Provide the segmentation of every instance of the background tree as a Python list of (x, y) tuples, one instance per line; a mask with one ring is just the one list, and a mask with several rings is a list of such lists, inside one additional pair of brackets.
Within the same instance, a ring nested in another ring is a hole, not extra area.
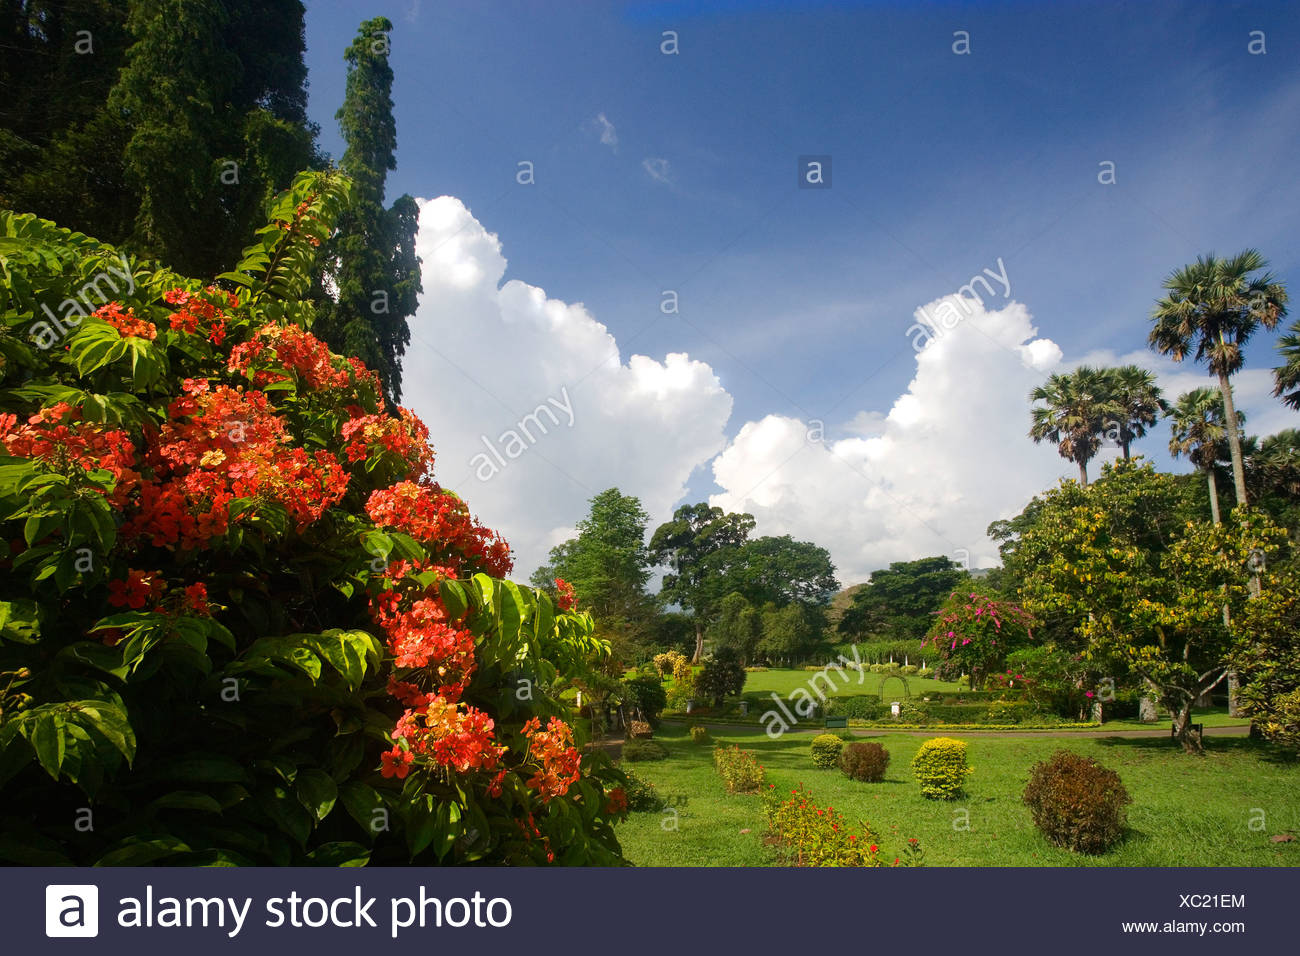
[(1293, 409), (1300, 410), (1300, 321), (1292, 323), (1287, 332), (1278, 339), (1276, 346), (1283, 360), (1283, 364), (1274, 369), (1275, 395), (1281, 397), (1284, 403)]
[(694, 662), (702, 656), (705, 629), (714, 617), (718, 603), (731, 589), (726, 587), (725, 571), (727, 560), (746, 541), (755, 524), (753, 515), (728, 513), (719, 508), (702, 503), (682, 506), (674, 512), (673, 519), (656, 529), (649, 547), (652, 562), (672, 568), (664, 577), (660, 597), (692, 612), (695, 635)]
[(838, 627), (840, 633), (857, 641), (871, 636), (893, 640), (920, 640), (932, 622), (932, 616), (952, 591), (967, 575), (963, 569), (945, 556), (934, 556), (911, 561), (892, 562), (889, 568), (873, 572), (868, 586), (856, 592)]
[(727, 696), (741, 693), (745, 684), (746, 672), (733, 650), (729, 648), (723, 648), (705, 660), (703, 667), (695, 677), (694, 682), (696, 693), (712, 700), (715, 707), (720, 705)]
[[(1170, 453), (1174, 458), (1185, 457), (1206, 476), (1213, 523), (1217, 525), (1221, 522), (1219, 505), (1216, 472), (1220, 462), (1230, 457), (1227, 440), (1227, 431), (1222, 393), (1218, 389), (1203, 388), (1182, 394), (1169, 412), (1171, 423)], [(1238, 424), (1244, 424), (1245, 416), (1238, 411)]]
[(600, 634), (614, 644), (615, 656), (626, 662), (637, 656), (644, 657), (643, 649), (651, 642), (656, 603), (644, 590), (650, 576), (650, 559), (645, 539), (648, 516), (636, 497), (622, 495), (618, 488), (610, 488), (590, 498), (588, 515), (577, 524), (578, 535), (551, 550), (548, 563), (534, 572), (530, 581), (536, 587), (553, 590), (555, 578), (561, 578), (574, 586), (585, 608), (595, 616)]
[(1217, 378), (1223, 398), (1237, 505), (1248, 504), (1242, 447), (1230, 377), (1244, 365), (1243, 347), (1260, 326), (1272, 330), (1286, 314), (1287, 290), (1269, 274), (1254, 275), (1267, 267), (1267, 262), (1257, 250), (1248, 249), (1231, 258), (1221, 259), (1210, 254), (1172, 273), (1163, 284), (1168, 293), (1157, 302), (1153, 312), (1153, 326), (1149, 334), (1149, 345), (1179, 363), (1190, 353)]
[(762, 635), (758, 647), (759, 654), (774, 663), (781, 662), (788, 664), (805, 659), (820, 648), (823, 622), (817, 613), (817, 609), (798, 603), (794, 603), (781, 608), (769, 606), (762, 615)]
[(1135, 365), (1129, 365), (1102, 370), (1111, 399), (1120, 415), (1114, 420), (1115, 436), (1125, 460), (1131, 459), (1131, 443), (1142, 436), (1168, 411), (1169, 405), (1163, 398), (1154, 373)]
[(1152, 466), (1123, 463), (1104, 466), (1102, 478), (1089, 488), (1066, 484), (1046, 494), (1036, 522), (1021, 535), (1016, 557), (1026, 565), (1025, 607), (1037, 617), (1062, 616), (1068, 620), (1087, 657), (1118, 679), (1132, 677), (1142, 682), (1170, 714), (1178, 739), (1189, 753), (1203, 748), (1190, 723), (1193, 704), (1227, 678), (1229, 653), (1237, 638), (1227, 622), (1236, 621), (1249, 596), (1249, 555), (1254, 549), (1275, 553), (1280, 532), (1263, 517), (1241, 511), (1219, 526), (1187, 519), (1187, 494), (1179, 477), (1156, 472)]
[(809, 542), (796, 541), (786, 535), (777, 537), (767, 536), (745, 541), (736, 548), (719, 553), (713, 563), (718, 575), (725, 579), (721, 586), (742, 594), (753, 604), (759, 606), (770, 604), (781, 606), (794, 602), (820, 606), (827, 605), (839, 586), (835, 576), (835, 568), (826, 549)]
[(706, 632), (715, 649), (726, 649), (736, 655), (743, 665), (753, 659), (763, 632), (762, 612), (742, 594), (734, 592), (725, 597), (719, 604), (719, 613)]
[(355, 183), (353, 201), (328, 249), (331, 266), (317, 331), (337, 350), (360, 358), (380, 375), (386, 398), (393, 405), (401, 398), (401, 363), (410, 338), (408, 319), (416, 309), (421, 288), (415, 245), (419, 209), (409, 195), (400, 196), (389, 209), (384, 207), (386, 174), (396, 168), (396, 128), (391, 93), (394, 74), (389, 63), (391, 22), (382, 16), (364, 22), (345, 54), (347, 77), (345, 100), (337, 115), (346, 148), (340, 167)]
[(1087, 366), (1081, 366), (1072, 372), (1052, 374), (1044, 384), (1036, 387), (1030, 393), (1030, 402), (1043, 402), (1031, 408), (1032, 421), (1029, 435), (1036, 444), (1045, 440), (1056, 444), (1060, 456), (1078, 464), (1081, 484), (1087, 485), (1087, 464), (1100, 449), (1107, 422), (1120, 420), (1124, 415), (1112, 396), (1112, 383), (1103, 370)]
[[(250, 233), (263, 222), (266, 204), (300, 169), (322, 165), (314, 146), (316, 130), (306, 119), (306, 69), (304, 63), (304, 9), (300, 0), (132, 0), (127, 4), (82, 3), (24, 5), (26, 16), (15, 16), (12, 3), (6, 5), (12, 27), (26, 33), (37, 56), (49, 55), (60, 86), (68, 84), (67, 107), (33, 111), (31, 122), (11, 127), (5, 142), (28, 144), (17, 149), (19, 168), (4, 198), (11, 207), (57, 218), (64, 225), (123, 244), (131, 252), (164, 259), (180, 270), (210, 276), (233, 267)], [(49, 97), (38, 71), (28, 76), (7, 75), (4, 80), (20, 102)], [(74, 51), (84, 28), (95, 52), (81, 56)]]

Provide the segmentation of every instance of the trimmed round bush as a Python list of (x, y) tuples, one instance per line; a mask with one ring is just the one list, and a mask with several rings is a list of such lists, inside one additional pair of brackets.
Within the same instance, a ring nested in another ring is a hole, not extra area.
[(1091, 758), (1062, 750), (1032, 768), (1028, 784), (1023, 797), (1036, 826), (1052, 844), (1077, 852), (1094, 854), (1105, 852), (1122, 837), (1126, 818), (1126, 806), (1131, 799), (1118, 774)]
[(882, 782), (889, 760), (889, 752), (878, 743), (869, 742), (849, 743), (840, 754), (839, 765), (842, 772), (851, 779), (866, 782)]
[(708, 731), (706, 727), (697, 725), (690, 728), (690, 734), (691, 738), (694, 743), (702, 743), (706, 741), (708, 737)]
[(668, 755), (667, 749), (661, 744), (652, 740), (629, 739), (623, 744), (622, 755), (624, 760), (636, 762), (643, 761), (653, 761), (665, 759)]
[(814, 766), (823, 769), (837, 768), (844, 743), (838, 736), (832, 734), (820, 734), (811, 741), (811, 753)]
[(965, 779), (973, 770), (967, 764), (967, 748), (965, 742), (953, 738), (939, 737), (926, 740), (920, 747), (912, 762), (913, 771), (920, 785), (922, 795), (931, 799), (955, 799), (962, 791)]

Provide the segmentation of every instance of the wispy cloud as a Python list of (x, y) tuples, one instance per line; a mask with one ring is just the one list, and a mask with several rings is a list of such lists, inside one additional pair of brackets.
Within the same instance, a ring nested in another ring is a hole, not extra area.
[(594, 126), (599, 133), (599, 139), (602, 144), (610, 147), (613, 151), (617, 152), (618, 142), (618, 137), (615, 125), (610, 121), (602, 111), (595, 117)]
[(650, 157), (642, 160), (642, 166), (652, 179), (667, 184), (671, 184), (673, 180), (670, 165), (667, 159)]

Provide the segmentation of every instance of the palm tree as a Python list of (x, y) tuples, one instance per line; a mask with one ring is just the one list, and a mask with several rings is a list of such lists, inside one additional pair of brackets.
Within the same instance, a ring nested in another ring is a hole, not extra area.
[(1116, 428), (1116, 436), (1125, 460), (1129, 460), (1131, 443), (1136, 439), (1144, 436), (1148, 428), (1154, 426), (1162, 414), (1168, 414), (1169, 406), (1164, 399), (1153, 373), (1136, 365), (1105, 369), (1102, 373), (1107, 379), (1112, 399), (1121, 410), (1121, 416), (1113, 423)]
[[(1169, 447), (1170, 454), (1175, 458), (1186, 456), (1197, 469), (1204, 472), (1208, 483), (1212, 520), (1215, 525), (1221, 524), (1217, 488), (1216, 471), (1220, 462), (1229, 456), (1223, 396), (1216, 388), (1200, 388), (1179, 396), (1169, 413), (1172, 432)], [(1244, 424), (1245, 416), (1238, 412), (1238, 424)]]
[(1285, 404), (1300, 411), (1300, 320), (1290, 326), (1287, 333), (1279, 338), (1276, 345), (1284, 360), (1285, 364), (1274, 369), (1275, 388), (1274, 395), (1281, 396)]
[(1300, 429), (1285, 429), (1262, 440), (1256, 451), (1247, 454), (1247, 471), (1253, 493), (1261, 497), (1267, 494), (1275, 494), (1290, 498), (1300, 498)]
[(1260, 325), (1272, 330), (1286, 313), (1287, 290), (1269, 274), (1251, 276), (1268, 265), (1258, 250), (1248, 249), (1227, 260), (1208, 255), (1172, 273), (1163, 283), (1167, 294), (1156, 302), (1148, 344), (1179, 363), (1192, 351), (1196, 362), (1206, 362), (1211, 374), (1217, 376), (1223, 401), (1238, 506), (1247, 504), (1241, 437), (1229, 377), (1243, 366), (1243, 347)]
[(1069, 373), (1053, 373), (1046, 382), (1031, 391), (1029, 400), (1046, 404), (1033, 406), (1029, 435), (1037, 444), (1045, 440), (1055, 443), (1061, 456), (1078, 464), (1082, 486), (1088, 484), (1086, 465), (1100, 449), (1107, 422), (1120, 419), (1122, 413), (1111, 396), (1111, 384), (1104, 371), (1088, 366), (1081, 366)]

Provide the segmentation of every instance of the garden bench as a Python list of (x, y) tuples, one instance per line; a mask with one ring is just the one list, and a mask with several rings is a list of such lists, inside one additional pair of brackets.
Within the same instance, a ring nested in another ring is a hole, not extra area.
[(826, 716), (824, 724), (825, 729), (847, 729), (847, 716)]
[[(1189, 725), (1189, 729), (1196, 733), (1196, 734), (1203, 737), (1204, 725), (1201, 723), (1193, 723)], [(1171, 725), (1171, 738), (1175, 738), (1177, 735), (1177, 730), (1176, 725)]]

